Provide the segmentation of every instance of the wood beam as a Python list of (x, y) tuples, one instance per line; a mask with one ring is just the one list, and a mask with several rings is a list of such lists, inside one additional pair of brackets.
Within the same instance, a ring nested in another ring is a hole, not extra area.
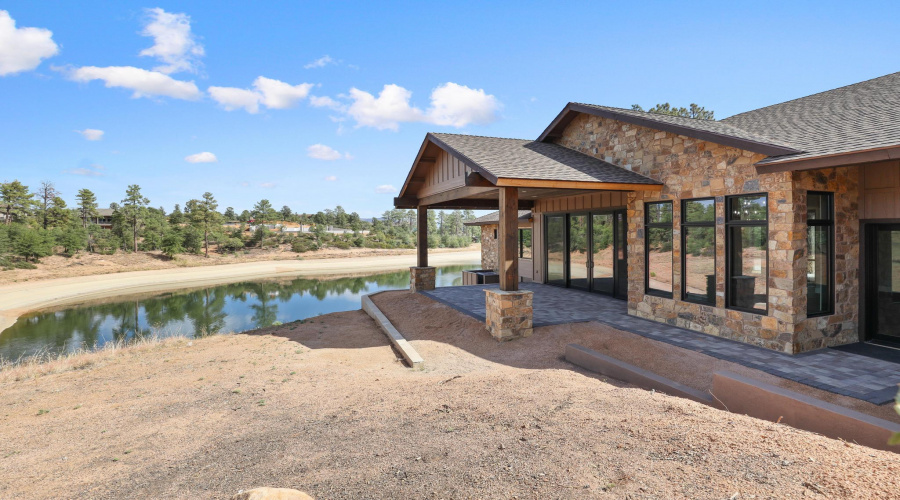
[(466, 176), (465, 183), (466, 186), (479, 187), (495, 187), (495, 185), (488, 180), (479, 173), (475, 172), (471, 172)]
[(506, 291), (518, 291), (518, 189), (514, 187), (504, 187), (499, 190), (499, 205), (500, 205), (498, 242), (499, 258), (500, 289)]
[(427, 207), (423, 205), (417, 206), (417, 267), (428, 267), (428, 237), (427, 233), (428, 229), (427, 212)]
[(420, 198), (418, 202), (421, 205), (431, 206), (439, 203), (457, 200), (483, 194), (497, 189), (493, 186), (489, 188), (464, 186), (452, 189), (442, 192)]

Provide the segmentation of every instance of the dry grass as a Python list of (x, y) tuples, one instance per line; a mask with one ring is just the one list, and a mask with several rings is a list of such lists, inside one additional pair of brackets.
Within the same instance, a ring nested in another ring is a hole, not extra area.
[(100, 366), (126, 352), (135, 354), (189, 342), (188, 337), (179, 335), (162, 337), (158, 335), (150, 335), (136, 339), (115, 341), (107, 343), (100, 347), (86, 347), (68, 352), (56, 353), (48, 351), (29, 356), (11, 360), (0, 358), (0, 384), (36, 378), (48, 375)]

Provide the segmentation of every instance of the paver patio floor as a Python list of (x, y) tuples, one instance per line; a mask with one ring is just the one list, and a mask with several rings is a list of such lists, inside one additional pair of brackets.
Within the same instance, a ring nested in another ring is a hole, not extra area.
[[(625, 302), (602, 295), (536, 283), (520, 283), (520, 289), (533, 291), (534, 327), (567, 323), (595, 321), (648, 338), (716, 357), (834, 393), (852, 397), (880, 405), (893, 400), (900, 382), (900, 364), (833, 349), (823, 349), (797, 355), (791, 355), (628, 315)], [(478, 319), (485, 320), (485, 289), (495, 288), (499, 285), (474, 285), (436, 288), (423, 294)]]

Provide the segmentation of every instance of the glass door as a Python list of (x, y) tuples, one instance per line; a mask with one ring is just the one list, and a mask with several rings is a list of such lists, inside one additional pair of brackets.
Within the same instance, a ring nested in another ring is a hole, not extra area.
[(627, 277), (627, 230), (626, 211), (622, 210), (614, 212), (615, 228), (615, 291), (614, 296), (618, 298), (627, 299), (628, 282)]
[(567, 286), (566, 261), (566, 219), (565, 215), (553, 215), (546, 218), (546, 230), (547, 282), (552, 285), (563, 286)]
[(588, 250), (588, 216), (585, 214), (569, 215), (568, 236), (569, 234), (569, 287), (585, 290), (589, 290), (588, 269), (590, 264)]
[(867, 317), (868, 330), (870, 339), (896, 342), (900, 342), (900, 225), (871, 225), (870, 242), (871, 248), (869, 261), (871, 265), (869, 276), (868, 296), (866, 301), (869, 305)]
[(592, 214), (592, 256), (593, 260), (592, 273), (592, 291), (613, 295), (615, 288), (614, 278), (615, 274), (614, 218), (612, 214)]

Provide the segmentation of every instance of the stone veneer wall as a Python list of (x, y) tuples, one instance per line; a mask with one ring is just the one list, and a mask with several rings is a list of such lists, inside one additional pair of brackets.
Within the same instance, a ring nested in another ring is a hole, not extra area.
[[(780, 351), (796, 353), (822, 343), (809, 332), (825, 319), (805, 320), (805, 205), (790, 172), (758, 174), (754, 166), (764, 155), (605, 118), (581, 114), (568, 125), (557, 143), (659, 180), (665, 184), (662, 192), (636, 192), (628, 194), (628, 309), (630, 314)], [(725, 196), (768, 192), (769, 208), (769, 309), (766, 315), (725, 309)], [(716, 197), (716, 307), (680, 301), (681, 273), (680, 200), (703, 197)], [(673, 300), (644, 294), (644, 202), (672, 199), (674, 212), (674, 261)], [(850, 334), (843, 334), (836, 340), (843, 341)], [(845, 203), (853, 196), (848, 193)]]
[(499, 272), (498, 253), (498, 239), (494, 237), (494, 232), (500, 227), (495, 224), (481, 225), (481, 265), (482, 269), (488, 269)]
[[(800, 277), (795, 284), (799, 292), (794, 294), (795, 320), (796, 327), (795, 352), (801, 352), (824, 347), (859, 341), (860, 240), (859, 203), (859, 167), (851, 166), (808, 171), (793, 172), (795, 208), (800, 215), (791, 245), (803, 247), (804, 253), (795, 259), (795, 276)], [(806, 256), (807, 239), (806, 212), (808, 191), (834, 192), (835, 238), (835, 257), (834, 264), (835, 296), (834, 315), (807, 318)], [(788, 245), (779, 241), (778, 245)]]

